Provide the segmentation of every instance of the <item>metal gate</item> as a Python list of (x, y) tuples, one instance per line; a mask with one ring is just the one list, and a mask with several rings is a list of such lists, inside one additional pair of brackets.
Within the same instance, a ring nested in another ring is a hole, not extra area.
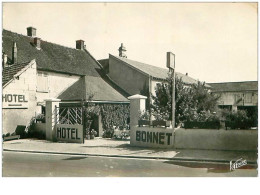
[(83, 108), (81, 107), (55, 107), (55, 111), (54, 116), (56, 120), (55, 124), (62, 124), (79, 125), (83, 125)]

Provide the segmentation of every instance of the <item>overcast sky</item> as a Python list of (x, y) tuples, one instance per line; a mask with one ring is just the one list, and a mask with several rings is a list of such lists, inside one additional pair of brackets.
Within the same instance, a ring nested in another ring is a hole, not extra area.
[(86, 46), (90, 53), (97, 59), (101, 59), (108, 58), (109, 53), (118, 55), (118, 48), (122, 42), (126, 46), (128, 58), (134, 60), (162, 67), (166, 67), (166, 51), (172, 51), (176, 56), (176, 71), (189, 74), (193, 78), (208, 82), (221, 82), (238, 81), (257, 80), (257, 3), (62, 3), (3, 3), (3, 28), (17, 33), (26, 34), (26, 27), (33, 26), (37, 28), (37, 36), (44, 40), (70, 47), (75, 47), (75, 40), (81, 39), (85, 40)]

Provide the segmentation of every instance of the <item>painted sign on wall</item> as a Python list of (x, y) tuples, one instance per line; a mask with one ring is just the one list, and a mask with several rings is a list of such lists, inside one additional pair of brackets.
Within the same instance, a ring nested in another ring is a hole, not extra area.
[(83, 134), (83, 126), (81, 125), (77, 125), (61, 124), (57, 124), (55, 127), (55, 137), (57, 141), (60, 141), (74, 143), (84, 143)]
[(3, 92), (2, 97), (2, 108), (28, 108), (28, 99), (29, 101), (28, 93), (18, 92), (20, 91), (17, 91), (13, 92)]
[(173, 136), (173, 133), (157, 132), (143, 131), (137, 130), (136, 133), (136, 141), (144, 142), (147, 143), (151, 143), (164, 145), (165, 144), (170, 145), (170, 141), (172, 136)]
[(139, 146), (144, 146), (156, 148), (169, 148), (173, 147), (174, 133), (175, 132), (171, 129), (160, 128), (146, 127), (133, 127), (131, 130), (130, 144), (132, 145)]

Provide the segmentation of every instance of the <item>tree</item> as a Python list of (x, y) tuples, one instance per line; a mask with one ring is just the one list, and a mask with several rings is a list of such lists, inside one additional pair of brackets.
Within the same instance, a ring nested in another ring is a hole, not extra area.
[[(176, 77), (175, 82), (175, 99), (176, 103), (175, 110), (175, 120), (177, 125), (181, 122), (194, 120), (199, 114), (207, 112), (212, 112), (216, 111), (218, 96), (211, 94), (207, 88), (205, 87), (205, 83), (198, 82), (197, 84), (187, 85), (183, 83), (182, 79)], [(163, 119), (171, 120), (172, 114), (172, 78), (170, 74), (167, 78), (166, 82), (158, 83), (155, 89), (155, 96), (151, 94), (152, 99), (151, 110), (152, 114), (154, 115), (156, 119), (160, 119), (165, 118)]]

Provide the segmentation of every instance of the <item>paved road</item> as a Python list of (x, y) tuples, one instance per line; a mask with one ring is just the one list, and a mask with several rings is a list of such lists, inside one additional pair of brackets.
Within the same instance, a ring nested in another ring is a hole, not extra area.
[(180, 177), (184, 176), (186, 177), (190, 176), (225, 177), (240, 176), (238, 177), (249, 176), (257, 176), (257, 170), (249, 165), (231, 172), (229, 170), (229, 165), (206, 163), (178, 162), (174, 161), (158, 160), (130, 159), (118, 158), (78, 156), (64, 155), (42, 154), (14, 152), (3, 152), (3, 176), (19, 177), (21, 176), (25, 177), (30, 176), (48, 177), (57, 176), (61, 177), (65, 176), (74, 177), (138, 177), (172, 177), (176, 176)]

